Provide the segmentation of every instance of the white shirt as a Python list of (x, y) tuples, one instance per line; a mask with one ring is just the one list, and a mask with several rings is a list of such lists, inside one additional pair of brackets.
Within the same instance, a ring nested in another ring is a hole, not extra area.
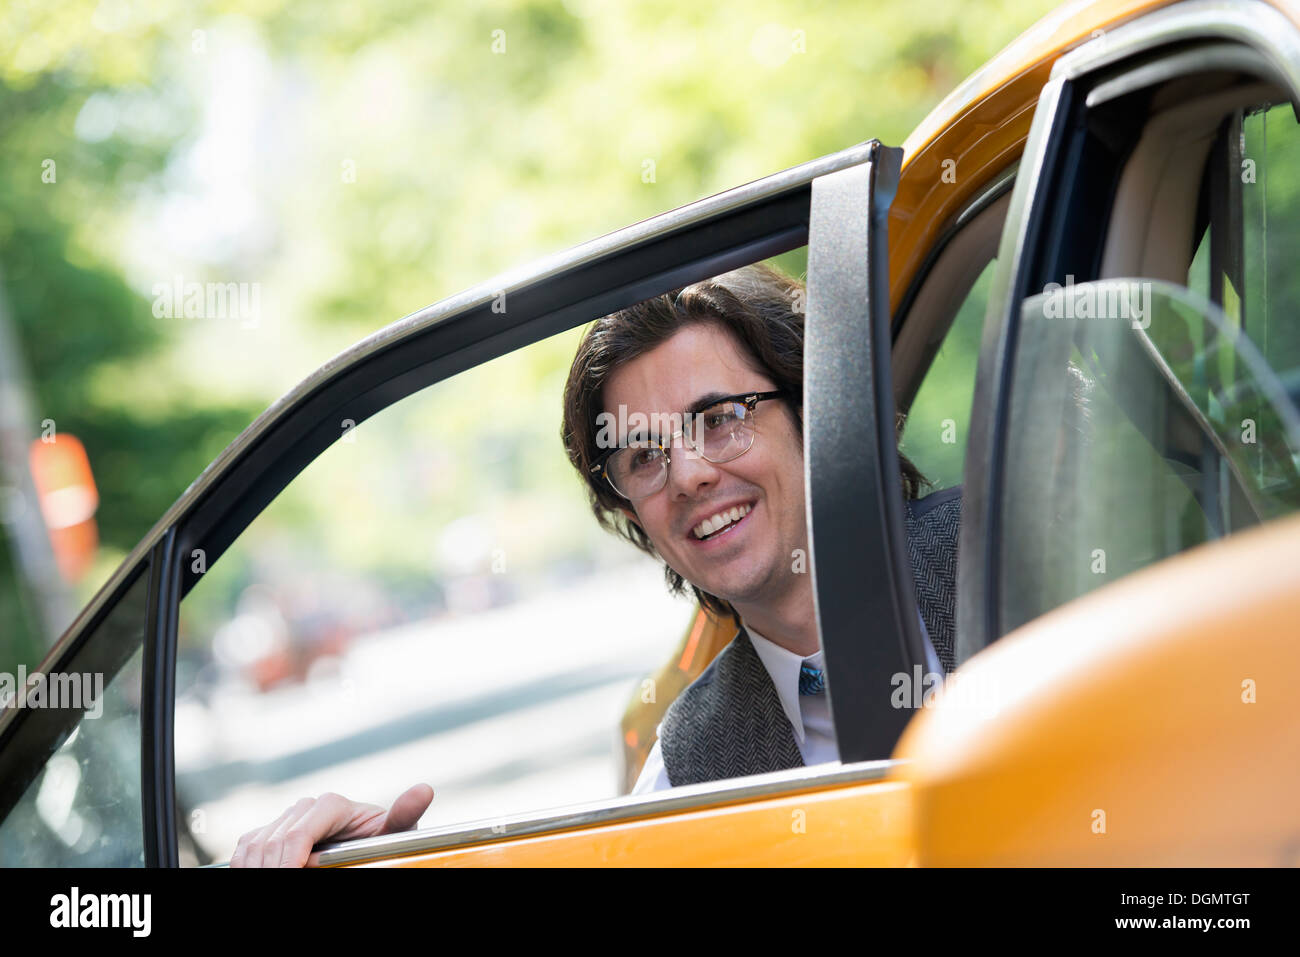
[[(824, 652), (820, 649), (812, 655), (804, 658), (774, 643), (746, 625), (746, 630), (759, 657), (771, 677), (784, 711), (791, 724), (799, 751), (805, 766), (840, 761), (827, 694), (799, 695), (799, 676), (803, 664), (823, 669)], [(664, 764), (658, 727), (655, 741), (631, 793), (635, 796), (672, 787)], [(933, 649), (925, 624), (918, 612), (925, 643), (928, 670), (942, 676), (944, 672)]]

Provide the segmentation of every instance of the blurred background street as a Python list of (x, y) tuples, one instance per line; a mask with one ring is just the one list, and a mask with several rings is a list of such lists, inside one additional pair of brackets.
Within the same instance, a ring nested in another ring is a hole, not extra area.
[[(618, 792), (619, 718), (643, 678), (663, 664), (685, 629), (694, 606), (665, 594), (657, 567), (638, 562), (566, 589), (457, 622), (413, 624), (363, 638), (305, 683), (262, 694), (232, 682), (218, 687), (202, 701), (191, 698), (177, 705), (177, 784), (200, 841), (219, 857), (227, 856), (242, 832), (257, 823), (271, 821), (299, 798), (331, 791), (386, 806), (407, 787), (424, 780), (435, 788), (435, 800), (421, 823), (430, 827), (613, 797)], [(630, 593), (648, 596), (631, 614), (622, 598)]]

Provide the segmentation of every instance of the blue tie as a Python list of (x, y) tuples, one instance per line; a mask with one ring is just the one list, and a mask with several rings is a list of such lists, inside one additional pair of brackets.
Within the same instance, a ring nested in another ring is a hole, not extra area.
[(799, 681), (799, 694), (806, 696), (813, 696), (822, 694), (825, 689), (825, 676), (823, 670), (805, 664), (801, 666)]

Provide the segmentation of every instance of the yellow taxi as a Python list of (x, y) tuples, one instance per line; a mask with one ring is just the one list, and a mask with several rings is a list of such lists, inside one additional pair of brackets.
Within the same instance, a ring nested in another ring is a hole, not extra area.
[[(1300, 275), (1290, 261), (1300, 233), (1300, 3), (1104, 0), (1064, 6), (1026, 32), (940, 103), (899, 149), (864, 142), (610, 234), (422, 310), (354, 346), (275, 404), (199, 477), (83, 612), (43, 665), (45, 672), (115, 672), (136, 655), (142, 671), (138, 705), (139, 768), (122, 763), (78, 809), (119, 807), (97, 825), (121, 853), (106, 862), (177, 866), (189, 819), (178, 812), (173, 729), (179, 601), (212, 565), (297, 474), (355, 424), (430, 384), (668, 289), (807, 246), (806, 444), (813, 578), (841, 762), (336, 844), (322, 851), (321, 864), (372, 867), (471, 865), (1293, 865), (1300, 862), (1300, 716), (1286, 683), (1300, 665)], [(938, 490), (961, 496), (949, 672), (941, 687), (925, 673), (897, 474), (900, 447)], [(95, 733), (66, 711), (23, 710), (0, 718), (0, 847), (37, 847), (37, 801), (75, 733), (93, 750)], [(634, 695), (619, 731), (625, 793), (637, 777), (665, 709), (734, 635), (734, 627), (699, 611), (646, 696)], [(848, 428), (867, 438), (849, 470), (825, 437)], [(863, 641), (861, 620), (892, 622), (898, 641)]]

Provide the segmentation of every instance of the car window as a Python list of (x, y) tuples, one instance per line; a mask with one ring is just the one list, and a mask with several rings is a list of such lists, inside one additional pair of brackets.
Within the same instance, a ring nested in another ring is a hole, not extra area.
[[(1300, 328), (1295, 320), (1300, 301), (1300, 276), (1295, 268), (1294, 251), (1300, 247), (1300, 126), (1290, 103), (1261, 104), (1235, 115), (1226, 123), (1221, 137), (1234, 140), (1237, 149), (1224, 160), (1225, 169), (1210, 170), (1204, 180), (1207, 193), (1215, 181), (1233, 184), (1228, 196), (1239, 197), (1240, 221), (1228, 216), (1211, 216), (1189, 271), (1188, 285), (1222, 306), (1231, 320), (1242, 329), (1294, 397), (1300, 397)], [(1228, 234), (1225, 253), (1218, 258), (1213, 255), (1216, 232)], [(1225, 261), (1211, 274), (1212, 260)]]
[[(33, 866), (132, 867), (145, 865), (142, 818), (140, 713), (142, 645), (149, 575), (141, 574), (88, 641), (107, 652), (94, 670), (59, 673), (60, 707), (70, 707), (69, 681), (74, 680), (91, 693), (82, 703), (90, 705), (25, 790), (19, 801), (0, 825), (0, 866)], [(128, 654), (125, 664), (108, 666), (108, 660)], [(56, 682), (46, 681), (47, 694), (53, 694)], [(42, 706), (55, 703), (52, 696)]]
[(983, 323), (996, 259), (990, 259), (958, 306), (950, 326), (922, 381), (905, 419), (900, 448), (927, 479), (931, 490), (939, 490), (961, 485)]
[[(202, 574), (180, 606), (175, 729), (176, 794), (184, 864), (227, 859), (242, 833), (273, 820), (300, 798), (330, 791), (384, 806), (417, 781), (430, 782), (437, 796), (421, 823), (430, 828), (619, 797), (623, 792), (620, 720), (629, 706), (661, 715), (673, 695), (661, 695), (653, 676), (670, 663), (697, 607), (693, 596), (669, 594), (662, 565), (601, 528), (560, 440), (563, 385), (583, 330), (574, 328), (417, 392), (362, 423), (339, 422), (340, 438), (304, 470), (210, 568), (201, 553), (186, 557)], [(759, 414), (783, 414), (776, 403), (759, 405)]]
[(410, 785), (427, 780), (438, 794), (423, 822), (439, 826), (617, 795), (618, 720), (635, 685), (667, 660), (694, 610), (693, 603), (667, 594), (662, 567), (598, 527), (560, 442), (561, 388), (579, 338), (575, 329), (431, 386), (360, 424), (340, 422), (341, 438), (305, 470), (202, 577), (181, 605), (175, 734), (178, 819), (195, 846), (197, 861), (228, 858), (242, 832), (272, 820), (301, 797), (332, 791), (386, 806)]
[(1162, 222), (1160, 204), (1183, 203), (1188, 217), (1199, 207), (1203, 231), (1185, 268), (1186, 286), (1158, 276), (1053, 285), (1024, 303), (1013, 372), (1007, 431), (1006, 480), (1002, 491), (999, 608), (1004, 629), (1010, 629), (1101, 585), (1177, 553), (1300, 508), (1300, 419), (1297, 414), (1300, 325), (1295, 319), (1300, 292), (1289, 263), (1300, 222), (1300, 176), (1295, 162), (1300, 133), (1289, 106), (1227, 115), (1193, 188), (1152, 203), (1151, 222)]
[(949, 673), (956, 668), (957, 566), (966, 456), (985, 315), (994, 276), (999, 239), (1008, 208), (1015, 172), (1013, 167), (994, 177), (941, 234), (926, 257), (926, 264), (900, 305), (891, 357), (900, 417), (899, 451), (915, 483), (904, 516), (915, 598), (937, 665)]
[(899, 447), (928, 481), (921, 494), (960, 486), (962, 481), (980, 346), (1002, 227), (1007, 213), (1014, 170), (999, 175), (975, 200), (955, 217), (957, 225), (943, 233), (927, 260), (929, 264), (906, 299), (902, 324), (894, 345), (894, 374), (900, 406), (905, 412)]

